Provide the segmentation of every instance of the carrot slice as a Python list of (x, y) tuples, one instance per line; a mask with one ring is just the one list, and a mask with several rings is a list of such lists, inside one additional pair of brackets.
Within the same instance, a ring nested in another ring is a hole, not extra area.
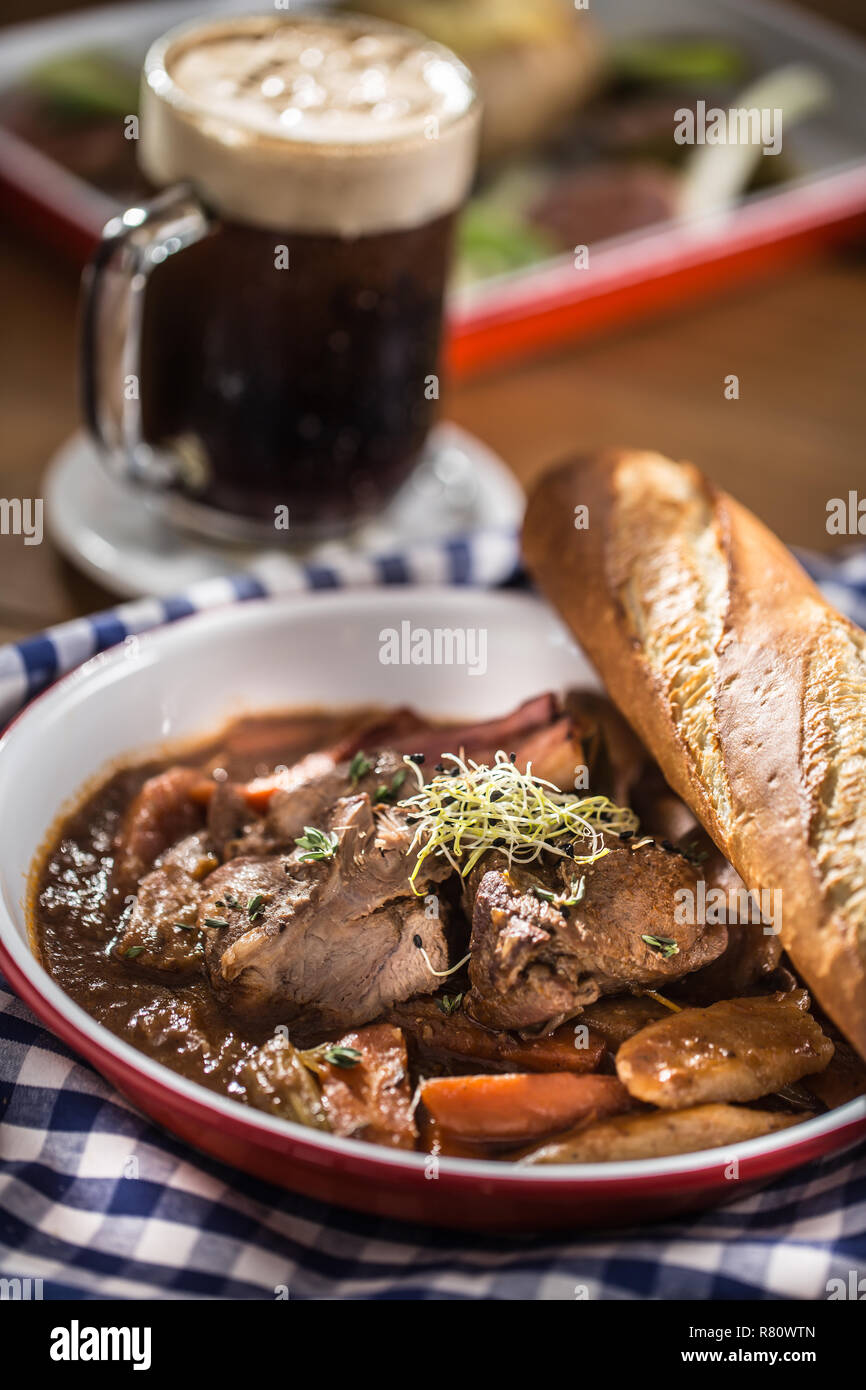
[(191, 800), (201, 805), (208, 805), (213, 795), (216, 785), (216, 783), (210, 778), (203, 776), (191, 786), (188, 793)]
[(421, 1083), (421, 1097), (428, 1112), (442, 1131), (462, 1139), (474, 1141), (520, 1142), (533, 1137), (562, 1131), (589, 1117), (599, 1118), (627, 1110), (633, 1102), (616, 1077), (557, 1073), (515, 1073), (433, 1078)]
[(289, 767), (283, 767), (265, 776), (253, 779), (245, 784), (239, 786), (239, 790), (249, 806), (260, 814), (266, 812), (271, 799), (277, 791), (293, 791), (311, 780), (329, 775), (335, 771), (334, 759), (328, 751), (323, 750), (310, 753)]
[(276, 791), (289, 788), (292, 784), (286, 771), (254, 779), (241, 787), (243, 798), (252, 809), (261, 813), (265, 812), (272, 797)]
[(477, 1064), (488, 1063), (492, 1070), (504, 1072), (526, 1071), (533, 1072), (571, 1071), (576, 1073), (595, 1072), (599, 1066), (607, 1044), (601, 1034), (583, 1026), (580, 1019), (564, 1024), (552, 1034), (524, 1040), (506, 1032), (489, 1029), (480, 1024), (463, 1008), (449, 1014), (443, 1011), (442, 1001), (428, 997), (412, 999), (396, 1006), (389, 1012), (389, 1020), (403, 1029), (422, 1052), (432, 1056), (467, 1059)]
[(562, 1026), (552, 1034), (524, 1041), (513, 1039), (514, 1044), (506, 1053), (509, 1062), (532, 1071), (566, 1071), (577, 1073), (594, 1071), (600, 1064), (605, 1048), (604, 1039), (591, 1029), (585, 1029), (585, 1037), (575, 1032), (580, 1020), (575, 1020)]

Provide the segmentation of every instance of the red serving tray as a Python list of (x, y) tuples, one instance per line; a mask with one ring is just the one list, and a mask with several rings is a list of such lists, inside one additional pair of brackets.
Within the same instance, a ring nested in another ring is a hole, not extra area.
[(736, 283), (772, 273), (814, 255), (820, 248), (855, 239), (866, 231), (866, 163), (827, 178), (747, 201), (718, 229), (664, 225), (591, 249), (589, 269), (580, 271), (558, 263), (512, 277), (512, 282), (480, 294), (478, 303), (452, 307), (449, 364), (458, 377), (491, 364), (517, 358), (691, 301)]
[[(702, 29), (753, 39), (759, 55), (768, 66), (801, 58), (826, 73), (842, 106), (833, 113), (823, 140), (825, 157), (801, 179), (749, 197), (724, 217), (686, 225), (666, 223), (591, 246), (588, 269), (576, 270), (567, 255), (457, 291), (451, 298), (448, 364), (457, 378), (680, 305), (728, 286), (784, 269), (830, 246), (862, 236), (866, 228), (866, 132), (848, 108), (866, 78), (866, 47), (819, 21), (763, 0), (718, 0), (710, 17), (697, 1), (595, 0), (594, 16), (616, 34), (664, 30), (692, 13)], [(112, 200), (0, 125), (0, 205), (12, 219), (74, 263), (84, 264), (116, 206)], [(204, 0), (170, 0), (154, 5), (114, 6), (5, 30), (0, 71), (0, 88), (53, 52), (95, 45), (140, 51), (150, 37), (202, 10)], [(261, 9), (261, 0), (235, 0), (210, 9)]]

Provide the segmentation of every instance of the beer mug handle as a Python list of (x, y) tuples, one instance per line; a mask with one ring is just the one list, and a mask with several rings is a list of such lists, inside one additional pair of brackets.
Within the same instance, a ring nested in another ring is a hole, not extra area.
[(149, 273), (171, 255), (203, 239), (215, 223), (189, 185), (179, 185), (112, 218), (105, 226), (100, 244), (84, 274), (81, 331), (81, 384), (85, 422), (112, 473), (156, 489), (167, 487), (175, 480), (176, 464), (169, 455), (149, 445), (143, 437), (140, 383), (141, 337), (144, 301)]

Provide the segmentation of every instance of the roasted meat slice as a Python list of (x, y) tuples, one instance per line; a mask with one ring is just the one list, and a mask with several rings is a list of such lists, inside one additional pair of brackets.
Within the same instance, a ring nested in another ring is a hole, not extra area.
[(516, 753), (516, 764), (523, 769), (531, 762), (533, 775), (554, 784), (564, 791), (584, 790), (589, 786), (620, 804), (631, 804), (633, 791), (649, 761), (647, 753), (611, 703), (603, 697), (589, 692), (570, 691), (565, 697), (561, 714), (552, 723), (553, 713), (546, 722), (511, 745)]
[(649, 1025), (620, 1046), (616, 1059), (617, 1074), (634, 1097), (668, 1110), (714, 1102), (755, 1100), (826, 1067), (833, 1055), (833, 1045), (809, 1013), (809, 997), (804, 989), (795, 992), (721, 1001), (703, 1009), (687, 1009)]
[(462, 749), (465, 756), (481, 763), (491, 763), (498, 749), (509, 751), (518, 747), (520, 742), (537, 730), (545, 728), (556, 716), (557, 702), (553, 694), (547, 693), (528, 700), (507, 715), (487, 721), (466, 725), (436, 725), (421, 719), (410, 710), (401, 709), (385, 720), (376, 722), (339, 746), (336, 755), (348, 757), (359, 749), (390, 747), (407, 754), (420, 753), (431, 766), (446, 753), (458, 753)]
[(398, 748), (404, 751), (416, 751), (408, 748), (408, 742), (418, 734), (431, 732), (431, 725), (410, 707), (399, 707), (384, 715), (377, 714), (355, 728), (329, 750), (335, 761), (349, 761), (360, 750), (374, 748)]
[[(403, 812), (387, 805), (375, 810), (366, 792), (336, 801), (322, 827), (326, 857), (304, 860), (304, 849), (297, 847), (288, 856), (255, 856), (231, 860), (208, 878), (199, 916), (201, 926), (225, 921), (225, 927), (209, 925), (206, 956), (209, 978), (218, 997), (237, 1013), (288, 1022), (303, 1010), (307, 1021), (318, 1018), (324, 1026), (348, 1026), (370, 1021), (397, 1001), (434, 989), (439, 983), (431, 971), (447, 967), (447, 947), (443, 930), (444, 908), (436, 897), (414, 897), (407, 882), (416, 860), (408, 851), (412, 836)], [(427, 861), (420, 888), (448, 872), (447, 864)]]
[[(473, 903), (468, 1011), (488, 1028), (547, 1033), (603, 995), (635, 988), (658, 988), (712, 961), (726, 946), (727, 928), (680, 920), (678, 893), (695, 893), (697, 869), (681, 855), (650, 844), (632, 850), (620, 841), (611, 841), (607, 855), (579, 869), (569, 859), (508, 870), (501, 855), (485, 858), (470, 880), (468, 894)], [(584, 887), (575, 895), (574, 886), (582, 878)]]
[(565, 698), (565, 711), (571, 720), (574, 734), (579, 740), (585, 755), (584, 759), (589, 775), (589, 784), (595, 791), (608, 796), (618, 805), (631, 805), (634, 789), (650, 761), (648, 753), (615, 707), (606, 697), (585, 691), (570, 691)]
[(198, 911), (202, 893), (201, 885), (177, 863), (168, 862), (146, 875), (141, 881), (127, 920), (114, 947), (114, 954), (144, 969), (155, 970), (176, 976), (201, 974), (203, 960), (203, 941), (197, 925)]
[(531, 770), (532, 775), (553, 784), (564, 791), (572, 791), (575, 787), (586, 785), (586, 773), (582, 771), (585, 765), (585, 750), (573, 728), (572, 721), (567, 715), (563, 715), (554, 722), (530, 734), (515, 750), (515, 764), (523, 771)]

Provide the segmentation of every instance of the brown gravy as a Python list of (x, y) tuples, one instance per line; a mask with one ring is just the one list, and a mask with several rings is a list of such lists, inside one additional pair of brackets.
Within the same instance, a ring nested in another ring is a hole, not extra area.
[[(607, 931), (623, 947), (620, 989), (582, 1011), (588, 1050), (579, 1058), (571, 1022), (542, 1035), (477, 1013), (471, 993), (485, 984), (483, 972), (470, 980), (465, 954), (486, 909), (491, 924), (512, 913), (549, 924), (538, 937), (542, 945), (559, 930), (565, 947), (584, 950), (584, 935), (570, 931), (567, 902), (558, 907), (552, 875), (522, 891), (519, 873), (510, 877), (493, 868), (476, 885), (470, 923), (466, 910), (466, 889), (455, 874), (440, 875), (445, 941), (444, 960), (456, 964), (433, 985), (409, 972), (397, 981), (404, 989), (374, 1001), (382, 1005), (372, 1022), (354, 1033), (345, 1002), (323, 1032), (322, 1015), (306, 1007), (283, 1020), (258, 1009), (231, 1011), (237, 997), (224, 997), (222, 965), (215, 978), (209, 950), (233, 929), (230, 914), (257, 951), (277, 942), (289, 952), (306, 949), (306, 938), (268, 928), (268, 912), (280, 913), (285, 894), (297, 904), (311, 869), (299, 870), (297, 857), (280, 862), (281, 833), (307, 852), (296, 825), (322, 825), (304, 799), (316, 778), (289, 787), (285, 822), (260, 838), (269, 819), (257, 798), (274, 795), (287, 770), (310, 753), (329, 749), (323, 781), (331, 788), (318, 808), (355, 803), (369, 816), (371, 805), (394, 798), (393, 776), (393, 757), (428, 763), (441, 774), (444, 749), (470, 744), (483, 767), (494, 760), (488, 746), (522, 749), (509, 755), (518, 768), (553, 740), (555, 755), (574, 765), (573, 726), (562, 720), (550, 696), (542, 696), (497, 722), (473, 726), (424, 725), (411, 711), (362, 708), (333, 713), (310, 711), (240, 718), (219, 736), (158, 759), (118, 769), (56, 825), (33, 881), (31, 920), (35, 949), (52, 978), (88, 1014), (145, 1055), (213, 1091), (289, 1119), (299, 1117), (283, 1103), (305, 1101), (301, 1123), (317, 1124), (303, 1087), (319, 1092), (309, 1073), (319, 1076), (327, 1104), (326, 1126), (377, 1142), (507, 1159), (519, 1156), (547, 1133), (566, 1136), (551, 1161), (568, 1161), (572, 1115), (592, 1123), (596, 1103), (612, 1105), (616, 1114), (635, 1108), (636, 1101), (617, 1078), (615, 1055), (622, 1042), (650, 1023), (635, 1016), (635, 976), (631, 974), (637, 933), (646, 932), (647, 913), (663, 902), (673, 855), (682, 875), (688, 857), (665, 839), (654, 841), (640, 865), (623, 844), (612, 843), (592, 875), (583, 914), (599, 903), (590, 941), (611, 970)], [(792, 1123), (822, 1104), (836, 1104), (866, 1090), (866, 1072), (855, 1058), (849, 1069), (828, 1061), (833, 1049), (809, 1014), (786, 1009), (786, 1027), (814, 1042), (820, 1089), (810, 1090), (808, 1068), (798, 1070), (806, 1082), (792, 1089), (789, 1065), (778, 1063), (796, 1050), (787, 1034), (763, 1032), (752, 1070), (765, 1082), (760, 1133), (779, 1126), (778, 1105), (786, 1109), (785, 1123)], [(405, 886), (411, 835), (408, 810), (383, 806), (377, 824), (388, 828), (369, 840), (370, 862), (351, 840), (345, 863), (338, 860), (316, 880), (320, 884), (333, 871), (340, 892), (348, 885), (344, 912), (337, 897), (326, 898), (323, 920), (336, 939), (335, 955), (319, 968), (326, 990), (340, 988), (340, 969), (348, 973), (345, 989), (351, 994), (366, 963), (354, 927), (377, 922), (374, 910), (352, 916), (356, 865), (376, 884), (392, 887), (379, 855), (399, 853), (399, 882)], [(692, 1007), (691, 990), (709, 1028), (722, 1006), (754, 1009), (756, 1000), (732, 1000), (721, 985), (714, 1015), (700, 994), (700, 960), (670, 978), (678, 1006), (656, 994), (655, 1024)], [(692, 1150), (724, 1142), (725, 1132), (714, 1129), (716, 1112), (727, 1118), (729, 1107), (706, 1105), (707, 1116), (686, 1139)], [(694, 1048), (668, 1029), (660, 1044), (665, 1073)], [(420, 949), (422, 922), (398, 916), (398, 943)], [(155, 877), (166, 894), (165, 937), (146, 885)], [(264, 1004), (282, 1014), (292, 996), (280, 975)], [(182, 892), (211, 893), (196, 899), (198, 916), (177, 918), (191, 898), (175, 896), (175, 874), (183, 877)], [(166, 799), (166, 785), (181, 789), (183, 827), (179, 834)], [(261, 890), (236, 898), (248, 872), (278, 876), (278, 887), (267, 877)], [(524, 1001), (497, 981), (493, 993), (479, 997), (513, 1008)], [(774, 982), (757, 971), (740, 994), (772, 994)], [(651, 1154), (671, 1116), (660, 1109), (655, 1131), (640, 1138)], [(742, 1094), (732, 1099), (753, 1103), (760, 1092), (737, 1075)], [(193, 844), (194, 857), (188, 870), (169, 856)], [(337, 780), (345, 800), (334, 800), (332, 757), (341, 764)], [(412, 914), (417, 908), (399, 892), (391, 896), (404, 906), (387, 910)], [(134, 875), (124, 857), (138, 834)], [(237, 820), (239, 806), (253, 807), (251, 826)], [(783, 995), (768, 1002), (776, 1029)], [(138, 912), (144, 936), (126, 937)], [(573, 712), (576, 721), (597, 711), (595, 703)], [(172, 831), (155, 851), (153, 830)], [(484, 951), (484, 936), (473, 948), (473, 966)], [(558, 960), (552, 979), (554, 991), (564, 976)], [(305, 918), (293, 908), (287, 913), (290, 926)], [(606, 776), (603, 757), (596, 768), (599, 782)], [(370, 763), (358, 743), (369, 738)], [(212, 883), (221, 874), (220, 886), (198, 889), (197, 883)], [(595, 1097), (586, 1116), (586, 1086)], [(269, 978), (260, 968), (250, 972), (254, 980)], [(395, 954), (387, 938), (383, 960)], [(645, 818), (651, 827), (654, 811), (649, 803)], [(629, 1016), (612, 1020), (612, 1009)], [(418, 1086), (422, 1103), (411, 1100)]]
[[(108, 892), (113, 860), (113, 841), (123, 812), (146, 779), (166, 765), (162, 759), (117, 771), (60, 824), (39, 871), (32, 905), (32, 928), (38, 955), (54, 980), (80, 1007), (122, 1039), (173, 1070), (216, 1091), (243, 1099), (243, 1089), (235, 1075), (250, 1052), (267, 1038), (270, 1029), (242, 1028), (222, 1010), (205, 979), (171, 985), (161, 973), (146, 974), (123, 961), (112, 950), (122, 906)], [(291, 764), (306, 754), (336, 741), (360, 719), (374, 712), (354, 709), (350, 715), (310, 713), (245, 717), (232, 724), (219, 739), (188, 749), (171, 762), (223, 768), (232, 780), (268, 774), (277, 764)]]

